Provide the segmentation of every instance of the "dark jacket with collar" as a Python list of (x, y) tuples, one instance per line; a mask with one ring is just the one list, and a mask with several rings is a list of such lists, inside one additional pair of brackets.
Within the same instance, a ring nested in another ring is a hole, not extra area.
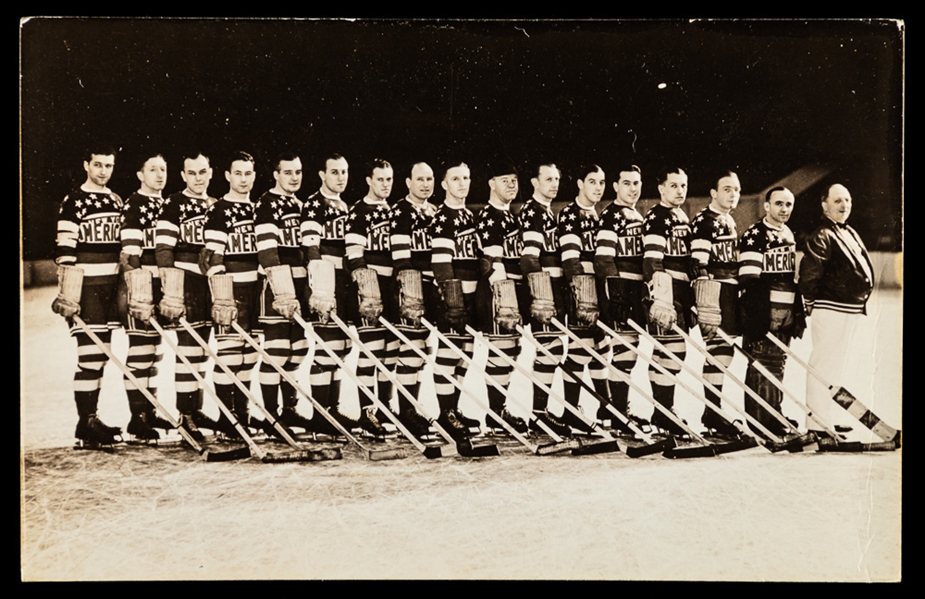
[[(804, 254), (799, 267), (799, 288), (808, 309), (826, 309), (847, 313), (866, 313), (866, 304), (874, 285), (873, 267), (868, 253), (857, 233), (849, 225), (836, 223), (827, 217), (824, 223), (808, 237)], [(861, 257), (857, 256), (846, 242), (843, 236), (852, 236), (861, 250)], [(861, 259), (866, 263), (867, 272), (862, 265)]]

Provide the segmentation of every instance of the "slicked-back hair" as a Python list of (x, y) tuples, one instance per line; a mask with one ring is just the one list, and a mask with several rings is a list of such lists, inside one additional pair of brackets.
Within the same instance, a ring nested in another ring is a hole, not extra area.
[(366, 176), (372, 177), (375, 169), (392, 169), (392, 165), (387, 161), (383, 159), (379, 158), (375, 158), (366, 163)]
[(472, 168), (468, 164), (463, 161), (456, 161), (452, 162), (448, 162), (444, 165), (443, 172), (443, 176), (441, 180), (446, 180), (446, 178), (448, 171), (454, 168), (461, 167)]
[(160, 157), (166, 161), (166, 159), (163, 154), (156, 152), (144, 154), (143, 153), (143, 157), (139, 157), (136, 163), (136, 172), (141, 172), (143, 169), (146, 162), (152, 158)]
[(335, 152), (331, 152), (322, 158), (319, 164), (320, 168), (320, 172), (327, 172), (327, 163), (329, 160), (334, 161), (343, 160), (347, 160), (340, 154)]
[(776, 186), (767, 191), (764, 199), (765, 203), (770, 203), (772, 195), (776, 192), (781, 191), (787, 191), (792, 194), (788, 188), (784, 186)]
[(84, 153), (84, 160), (90, 163), (93, 155), (100, 155), (104, 156), (109, 155), (116, 157), (117, 153), (113, 146), (106, 144), (99, 144), (93, 145), (87, 147)]
[(300, 158), (298, 154), (290, 151), (286, 151), (279, 154), (275, 159), (273, 165), (273, 170), (276, 172), (280, 172), (281, 166), (281, 161), (293, 161)]
[(717, 171), (717, 172), (712, 180), (711, 187), (712, 190), (718, 190), (719, 182), (722, 178), (733, 176), (739, 177), (735, 171), (728, 169), (724, 170)]
[(194, 161), (200, 156), (206, 159), (207, 163), (211, 166), (211, 161), (209, 157), (204, 153), (200, 151), (196, 150), (197, 151), (190, 151), (183, 154), (181, 158), (181, 164), (188, 160)]
[(541, 170), (544, 167), (552, 168), (556, 170), (561, 179), (562, 175), (561, 169), (554, 163), (552, 162), (543, 162), (545, 163), (538, 164), (535, 169), (533, 176), (539, 179)]
[(583, 165), (574, 171), (575, 179), (577, 180), (584, 181), (589, 174), (595, 173), (599, 171), (603, 172), (603, 168), (596, 164), (591, 163)]
[(662, 168), (657, 172), (658, 177), (657, 184), (662, 185), (667, 179), (670, 174), (680, 174), (682, 173), (687, 174), (686, 170), (681, 167), (677, 166), (667, 166)]
[(641, 178), (642, 175), (640, 167), (634, 164), (625, 163), (619, 166), (617, 172), (617, 182), (620, 176), (623, 172), (634, 172), (639, 173)]
[(234, 162), (239, 161), (249, 162), (253, 165), (256, 165), (254, 157), (250, 154), (246, 152), (242, 151), (237, 151), (232, 153), (227, 162), (227, 166), (226, 171), (231, 173), (231, 169)]

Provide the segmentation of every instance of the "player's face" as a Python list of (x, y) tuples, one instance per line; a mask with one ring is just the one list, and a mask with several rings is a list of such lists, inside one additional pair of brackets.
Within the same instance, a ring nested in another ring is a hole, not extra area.
[(226, 178), (230, 184), (230, 188), (234, 193), (245, 196), (250, 192), (255, 181), (255, 172), (253, 162), (239, 160), (233, 162), (229, 171), (226, 171)]
[(341, 193), (345, 190), (348, 180), (348, 164), (345, 158), (341, 158), (336, 160), (328, 159), (325, 165), (325, 170), (318, 172), (322, 182), (322, 191), (330, 195), (336, 195)]
[(112, 175), (114, 164), (114, 155), (104, 155), (92, 154), (90, 160), (83, 163), (86, 172), (90, 181), (95, 185), (101, 187), (105, 187)]
[(161, 156), (156, 156), (148, 159), (144, 164), (142, 168), (137, 174), (141, 184), (141, 188), (144, 193), (151, 195), (157, 194), (163, 190), (166, 184), (167, 172), (167, 166), (165, 161)]
[(619, 173), (619, 180), (614, 183), (614, 188), (617, 194), (617, 200), (623, 204), (632, 206), (636, 204), (640, 196), (642, 183), (640, 173), (635, 171), (623, 171)]
[(772, 193), (769, 201), (765, 202), (765, 208), (768, 220), (774, 225), (780, 227), (790, 219), (795, 201), (794, 195), (788, 190), (780, 190)]
[(711, 197), (716, 206), (725, 212), (735, 209), (739, 201), (741, 189), (739, 180), (736, 174), (732, 174), (718, 180), (716, 189), (710, 189)]
[(492, 178), (489, 182), (491, 188), (497, 197), (507, 204), (511, 203), (516, 197), (519, 190), (517, 176), (513, 174), (509, 174)]
[(542, 165), (539, 169), (538, 176), (531, 179), (535, 193), (548, 201), (554, 200), (557, 195), (560, 181), (560, 174), (557, 168)]
[(843, 185), (837, 184), (832, 186), (829, 190), (828, 196), (822, 204), (824, 214), (836, 222), (841, 223), (845, 223), (850, 215), (852, 204), (852, 200), (849, 192)]
[(598, 203), (602, 198), (604, 193), (606, 181), (604, 172), (601, 169), (596, 172), (587, 174), (584, 179), (577, 182), (579, 190), (579, 198), (583, 198), (585, 205), (593, 205)]
[(274, 171), (273, 175), (280, 189), (288, 194), (294, 194), (300, 189), (303, 175), (301, 159), (297, 158), (293, 160), (281, 160), (278, 166), (278, 169)]
[(447, 193), (448, 197), (461, 201), (466, 199), (469, 193), (470, 187), (470, 169), (465, 166), (458, 166), (449, 169), (446, 173), (445, 177), (441, 184), (443, 188)]
[(194, 195), (201, 196), (205, 194), (213, 173), (207, 158), (201, 155), (192, 160), (188, 158), (184, 160), (184, 167), (181, 176), (186, 185), (188, 190)]
[(424, 201), (431, 197), (434, 191), (434, 173), (429, 165), (421, 163), (416, 165), (412, 168), (411, 177), (406, 179), (406, 184), (409, 190), (411, 196), (420, 201)]
[(393, 168), (374, 168), (371, 177), (367, 177), (366, 180), (369, 187), (369, 195), (376, 199), (383, 200), (388, 198), (391, 193), (393, 182)]
[(659, 191), (662, 203), (669, 206), (676, 207), (680, 207), (686, 199), (688, 178), (685, 172), (681, 171), (677, 173), (672, 173), (668, 175), (665, 181), (658, 186)]

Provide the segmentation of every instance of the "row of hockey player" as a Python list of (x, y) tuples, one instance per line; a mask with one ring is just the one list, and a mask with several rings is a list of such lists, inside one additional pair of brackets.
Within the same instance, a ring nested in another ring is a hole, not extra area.
[[(665, 169), (657, 177), (660, 200), (644, 217), (635, 209), (642, 190), (642, 172), (634, 164), (621, 167), (613, 184), (617, 197), (604, 211), (596, 209), (607, 188), (604, 169), (591, 163), (574, 172), (578, 195), (556, 215), (550, 206), (559, 193), (560, 169), (553, 163), (539, 164), (530, 175), (534, 193), (515, 216), (510, 207), (520, 191), (516, 168), (502, 160), (489, 166), (489, 200), (478, 217), (465, 206), (470, 190), (470, 167), (462, 161), (445, 163), (439, 183), (446, 195), (439, 208), (431, 202), (438, 181), (430, 164), (415, 162), (405, 180), (409, 195), (390, 204), (394, 173), (390, 163), (378, 158), (366, 165), (367, 196), (350, 206), (340, 197), (348, 182), (348, 160), (335, 153), (319, 164), (320, 190), (301, 201), (302, 161), (295, 153), (280, 154), (272, 164), (276, 186), (252, 202), (256, 160), (244, 151), (230, 156), (225, 168), (229, 192), (217, 200), (206, 195), (213, 167), (201, 152), (184, 156), (181, 174), (187, 189), (163, 199), (168, 169), (162, 154), (147, 155), (137, 171), (141, 189), (124, 202), (106, 186), (115, 164), (115, 151), (98, 147), (86, 155), (87, 182), (62, 202), (58, 227), (59, 295), (52, 308), (67, 318), (78, 314), (107, 345), (114, 327), (124, 326), (129, 339), (125, 384), (131, 416), (127, 431), (140, 439), (158, 439), (157, 428), (168, 428), (138, 387), (153, 393), (161, 340), (149, 320), (176, 331), (181, 352), (195, 367), (205, 362), (204, 350), (178, 321), (182, 318), (204, 339), (213, 329), (219, 355), (232, 373), (216, 368), (212, 375), (217, 395), (244, 425), (273, 432), (268, 423), (251, 418), (234, 378), (249, 386), (258, 355), (230, 325), (262, 335), (265, 350), (286, 372), (297, 373), (310, 347), (296, 314), (310, 321), (321, 342), (342, 360), (352, 350), (352, 342), (334, 314), (356, 327), (360, 341), (416, 399), (425, 360), (386, 329), (379, 317), (395, 325), (420, 350), (431, 335), (421, 319), (431, 320), (450, 342), (471, 358), (474, 348), (471, 326), (513, 359), (520, 353), (520, 325), (526, 326), (552, 357), (538, 352), (534, 367), (534, 383), (549, 386), (558, 367), (580, 378), (587, 367), (601, 405), (596, 418), (610, 422), (606, 402), (640, 425), (649, 424), (629, 410), (629, 386), (591, 356), (588, 346), (611, 356), (616, 369), (629, 375), (637, 355), (601, 332), (599, 319), (637, 347), (640, 337), (629, 321), (640, 323), (681, 361), (686, 343), (673, 327), (688, 331), (699, 325), (709, 353), (728, 366), (734, 350), (714, 334), (744, 335), (744, 347), (777, 376), (782, 376), (786, 356), (763, 337), (768, 330), (787, 343), (805, 329), (803, 305), (795, 280), (795, 242), (787, 223), (795, 200), (787, 188), (772, 188), (765, 197), (765, 216), (739, 239), (732, 215), (741, 191), (737, 173), (724, 170), (713, 181), (710, 204), (691, 221), (681, 208), (687, 198), (687, 175), (682, 168)], [(95, 414), (106, 355), (72, 322), (79, 353), (75, 385), (78, 440), (91, 444), (111, 444), (122, 431), (103, 424)], [(332, 356), (317, 350), (309, 374), (312, 396), (343, 424), (381, 438), (387, 433), (371, 400), (360, 394), (360, 418), (354, 422), (339, 411), (341, 372)], [(442, 426), (461, 439), (481, 424), (459, 412), (459, 389), (441, 374), (450, 370), (461, 383), (466, 371), (463, 359), (442, 342), (436, 346), (434, 380)], [(265, 407), (286, 426), (333, 435), (337, 430), (316, 412), (310, 419), (297, 412), (297, 391), (264, 361), (257, 373)], [(180, 426), (201, 440), (200, 426), (236, 436), (235, 427), (223, 416), (216, 422), (204, 415), (198, 377), (177, 359), (176, 388)], [(548, 427), (563, 437), (591, 429), (568, 409), (558, 418), (548, 408), (547, 395), (535, 384), (530, 428)], [(669, 373), (648, 367), (653, 398), (672, 411), (678, 362), (656, 348), (653, 359)], [(395, 390), (371, 359), (361, 352), (356, 375), (388, 406)], [(503, 392), (489, 385), (487, 429), (503, 430), (493, 414), (522, 433), (529, 425), (511, 413)], [(429, 422), (399, 393), (398, 417), (414, 435), (427, 435)], [(750, 367), (746, 383), (779, 411), (781, 392)], [(734, 426), (705, 408), (701, 422), (710, 434), (737, 435)], [(746, 395), (746, 411), (775, 433), (787, 432), (780, 423)], [(485, 369), (506, 390), (513, 368), (492, 354)], [(671, 433), (684, 432), (656, 409), (651, 425)], [(565, 381), (565, 400), (577, 408), (581, 389), (569, 376)], [(708, 363), (703, 378), (721, 390), (724, 372)], [(553, 321), (562, 322), (582, 341), (565, 344)], [(705, 388), (705, 397), (719, 405), (722, 399)]]

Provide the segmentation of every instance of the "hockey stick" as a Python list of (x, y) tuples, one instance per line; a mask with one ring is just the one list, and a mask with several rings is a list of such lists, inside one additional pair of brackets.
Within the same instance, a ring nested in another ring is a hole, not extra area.
[[(591, 428), (597, 428), (603, 439), (602, 441), (583, 443), (578, 438), (579, 447), (572, 450), (572, 455), (582, 455), (620, 451), (621, 447), (613, 437), (594, 422), (588, 420), (581, 410), (570, 404), (557, 394), (547, 385), (535, 380), (528, 371), (486, 338), (483, 334), (475, 330), (471, 326), (467, 326), (466, 331), (478, 340), (510, 367), (516, 370), (525, 376), (557, 402), (563, 405), (565, 409)], [(537, 422), (548, 432), (549, 428), (542, 420), (537, 418)]]
[[(592, 347), (555, 318), (551, 323), (556, 327), (603, 365), (653, 405), (655, 409), (659, 411), (677, 426), (685, 431), (698, 444), (694, 446), (670, 448), (663, 453), (666, 457), (674, 458), (697, 457), (714, 457), (719, 454), (746, 448), (734, 447), (730, 444), (720, 444), (709, 441), (691, 429), (688, 425), (669, 409), (647, 394), (633, 382), (630, 376), (615, 367)], [(599, 320), (597, 326), (602, 326)]]
[[(723, 364), (703, 347), (698, 344), (685, 332), (675, 324), (671, 328), (690, 345), (703, 355), (708, 362), (712, 364), (737, 385), (742, 388), (745, 393), (775, 417), (779, 423), (789, 429), (793, 426), (777, 411), (772, 408), (764, 399), (732, 373), (730, 369)], [(757, 428), (775, 443), (769, 447), (774, 451), (777, 446), (792, 451), (799, 451), (801, 447), (810, 450), (818, 449), (817, 439), (814, 433), (801, 434), (797, 431), (785, 438), (774, 434), (758, 420), (736, 405), (727, 400), (727, 404), (731, 406), (753, 426)], [(721, 398), (722, 396), (716, 386), (711, 384), (709, 388)], [(698, 378), (706, 385), (706, 380), (701, 374)]]
[[(251, 449), (252, 454), (263, 462), (268, 463), (276, 463), (306, 461), (318, 461), (340, 459), (341, 455), (339, 448), (335, 448), (316, 450), (307, 450), (300, 447), (289, 437), (287, 441), (295, 450), (284, 452), (272, 452), (263, 450), (255, 441), (227, 406), (215, 396), (216, 403), (225, 418), (229, 420)], [(180, 317), (178, 321), (191, 337), (197, 342), (232, 381), (250, 402), (258, 406), (271, 421), (270, 414), (256, 400), (244, 384), (200, 335), (195, 330), (184, 317)], [(237, 329), (238, 325), (233, 320), (232, 325)], [(289, 436), (287, 432), (284, 438)]]
[(515, 329), (535, 346), (537, 350), (550, 359), (557, 361), (557, 367), (562, 373), (591, 394), (637, 436), (643, 440), (645, 444), (641, 446), (628, 445), (624, 442), (620, 444), (620, 448), (628, 457), (636, 458), (663, 452), (676, 446), (675, 438), (670, 436), (664, 439), (656, 441), (639, 427), (631, 420), (620, 412), (605, 398), (600, 395), (580, 377), (562, 366), (554, 355), (535, 338), (531, 333), (526, 331), (522, 326), (518, 325)]
[(112, 352), (102, 341), (86, 324), (79, 316), (73, 315), (72, 320), (97, 346), (125, 375), (157, 410), (162, 413), (170, 424), (176, 428), (186, 442), (207, 461), (227, 461), (246, 458), (250, 455), (246, 447), (218, 452), (214, 452), (204, 447), (199, 443), (184, 429), (180, 427), (178, 422), (164, 409), (156, 399), (137, 378), (126, 365), (116, 358)]
[[(468, 441), (458, 441), (452, 438), (444, 428), (434, 421), (430, 422), (437, 432), (446, 441), (448, 445), (434, 446), (425, 445), (411, 433), (394, 413), (377, 399), (377, 405), (395, 425), (420, 451), (428, 453), (436, 457), (450, 457), (456, 455), (463, 455), (467, 457), (472, 457), (473, 449)], [(393, 385), (418, 411), (422, 411), (418, 402), (397, 379), (395, 375), (386, 367), (346, 324), (333, 312), (331, 318), (351, 340), (373, 363), (376, 367)], [(484, 455), (497, 455), (497, 447), (493, 452), (489, 449), (490, 453)], [(370, 392), (369, 396), (375, 395)]]
[(897, 449), (901, 446), (901, 431), (888, 425), (872, 412), (857, 398), (841, 386), (837, 387), (830, 384), (812, 367), (772, 334), (769, 332), (765, 335), (776, 345), (801, 365), (808, 372), (829, 389), (832, 394), (832, 399), (852, 416), (884, 441), (895, 443)]
[[(363, 392), (372, 401), (376, 408), (383, 412), (412, 444), (420, 452), (428, 459), (458, 455), (455, 446), (429, 446), (422, 443), (407, 430), (397, 419), (388, 408), (381, 402), (377, 396), (361, 383), (358, 377), (353, 370), (349, 369), (343, 361), (318, 334), (310, 323), (306, 322), (299, 314), (295, 314), (294, 319), (310, 334), (313, 339), (334, 361), (342, 371), (346, 372), (356, 385), (359, 392)], [(348, 327), (344, 333), (353, 339)], [(338, 326), (342, 328), (343, 321), (339, 321)], [(337, 318), (332, 312), (331, 317)]]
[[(490, 406), (485, 404), (473, 395), (469, 395), (479, 408), (483, 409), (513, 437), (535, 455), (549, 455), (574, 449), (580, 446), (577, 441), (563, 439), (550, 430), (553, 443), (539, 445), (531, 443), (528, 439), (492, 410)], [(469, 357), (432, 324), (422, 317), (420, 322), (434, 334), (459, 358), (465, 362), (467, 366), (471, 366), (472, 358)], [(487, 384), (491, 385), (508, 398), (508, 391), (484, 371), (478, 370)], [(446, 377), (450, 380), (455, 381), (455, 377)]]
[(754, 368), (801, 409), (803, 410), (805, 414), (819, 425), (824, 430), (835, 439), (845, 441), (847, 437), (839, 433), (809, 410), (809, 408), (786, 388), (781, 380), (768, 370), (759, 360), (743, 347), (735, 344), (734, 340), (721, 329), (717, 328), (717, 333), (725, 342), (733, 347), (743, 355), (748, 361), (750, 366)]
[[(474, 447), (467, 438), (465, 446), (459, 447), (460, 455), (468, 457), (496, 456), (501, 454), (496, 445), (485, 445)], [(385, 318), (380, 316), (379, 321), (384, 326), (427, 363), (427, 355)], [(455, 442), (442, 426), (434, 419), (428, 419), (433, 427), (449, 442)], [(420, 413), (424, 414), (423, 408), (418, 401), (407, 395), (405, 396)], [(471, 396), (471, 392), (462, 387), (453, 377), (451, 381), (463, 392)], [(449, 379), (450, 377), (441, 369), (441, 374)], [(438, 365), (434, 362), (433, 366), (436, 371)]]

